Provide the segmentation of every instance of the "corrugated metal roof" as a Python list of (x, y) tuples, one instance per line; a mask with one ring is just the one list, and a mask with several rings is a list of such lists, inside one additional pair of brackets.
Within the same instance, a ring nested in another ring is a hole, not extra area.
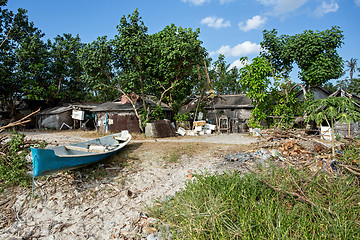
[(80, 110), (90, 110), (94, 108), (100, 104), (98, 103), (65, 103), (61, 105), (51, 108), (46, 109), (37, 114), (38, 115), (53, 115), (61, 113), (75, 109)]
[[(108, 102), (101, 104), (89, 111), (95, 112), (99, 112), (116, 111), (133, 111), (133, 107), (132, 107), (131, 103), (127, 103), (123, 104), (119, 102)], [(148, 99), (145, 101), (153, 107), (157, 106), (155, 105), (157, 104), (153, 101)], [(166, 111), (170, 111), (170, 107), (169, 109), (166, 104), (162, 103), (161, 102), (161, 107)], [(136, 108), (139, 109), (143, 108), (142, 107), (142, 105), (140, 101), (139, 100), (136, 104)]]
[(72, 110), (72, 107), (70, 106), (59, 106), (55, 107), (47, 109), (44, 110), (37, 114), (40, 115), (53, 115), (62, 113), (68, 111)]
[(213, 102), (206, 106), (207, 109), (224, 109), (243, 108), (253, 108), (252, 101), (244, 94), (233, 94), (229, 95), (219, 95), (218, 97), (214, 98)]
[[(116, 111), (132, 111), (133, 109), (132, 105), (130, 103), (122, 104), (119, 102), (106, 102), (96, 107), (89, 111), (95, 112), (99, 112)], [(139, 103), (136, 104), (139, 105)], [(138, 106), (137, 107), (138, 109)]]

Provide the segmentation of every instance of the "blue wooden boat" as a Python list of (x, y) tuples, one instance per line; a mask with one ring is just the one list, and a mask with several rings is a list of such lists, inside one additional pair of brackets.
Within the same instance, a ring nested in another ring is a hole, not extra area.
[(131, 136), (128, 131), (123, 131), (120, 133), (114, 134), (99, 138), (77, 143), (70, 144), (65, 146), (59, 146), (47, 148), (31, 148), (33, 163), (33, 173), (34, 177), (50, 174), (58, 171), (71, 169), (84, 166), (93, 163), (97, 162), (117, 153), (130, 142)]

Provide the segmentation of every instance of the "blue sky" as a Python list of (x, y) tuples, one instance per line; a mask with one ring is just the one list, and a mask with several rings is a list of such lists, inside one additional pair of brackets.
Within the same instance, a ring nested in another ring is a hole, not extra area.
[[(173, 23), (177, 26), (194, 29), (200, 28), (200, 38), (203, 42), (203, 46), (208, 50), (212, 57), (216, 60), (219, 53), (224, 54), (228, 63), (238, 65), (237, 61), (240, 57), (245, 56), (252, 58), (259, 54), (263, 30), (277, 29), (279, 34), (293, 35), (310, 29), (315, 31), (328, 29), (335, 25), (339, 26), (345, 35), (343, 47), (337, 51), (345, 61), (351, 58), (360, 58), (360, 0), (226, 0), (133, 0), (129, 1), (111, 0), (96, 1), (92, 0), (64, 0), (60, 1), (46, 0), (9, 0), (7, 7), (15, 12), (20, 7), (28, 10), (28, 15), (31, 21), (46, 34), (46, 38), (53, 38), (64, 33), (78, 34), (83, 42), (91, 42), (99, 36), (107, 35), (110, 39), (116, 34), (116, 28), (122, 16), (130, 14), (137, 8), (145, 24), (148, 28), (150, 34), (160, 31), (167, 25)], [(294, 70), (291, 76), (296, 81), (297, 74)]]

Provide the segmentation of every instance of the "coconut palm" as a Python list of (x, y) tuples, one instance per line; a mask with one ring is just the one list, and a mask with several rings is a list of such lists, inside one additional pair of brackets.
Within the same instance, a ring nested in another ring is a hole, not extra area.
[(351, 60), (346, 60), (346, 67), (347, 65), (349, 72), (350, 70), (350, 79), (352, 83), (353, 80), (353, 75), (355, 71), (356, 73), (357, 67), (356, 69), (357, 65), (357, 59), (353, 58), (349, 59)]

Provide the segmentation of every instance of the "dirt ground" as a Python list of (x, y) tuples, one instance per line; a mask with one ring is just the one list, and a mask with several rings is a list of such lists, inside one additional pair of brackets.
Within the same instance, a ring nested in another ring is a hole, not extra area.
[[(243, 163), (226, 161), (224, 156), (230, 153), (247, 151), (255, 148), (258, 140), (245, 134), (225, 134), (194, 137), (182, 137), (162, 139), (147, 139), (142, 136), (135, 136), (131, 142), (121, 153), (102, 162), (80, 169), (37, 178), (35, 182), (34, 197), (31, 199), (31, 189), (20, 188), (6, 189), (0, 196), (0, 203), (3, 209), (0, 218), (0, 239), (145, 239), (156, 230), (151, 228), (156, 220), (146, 216), (146, 206), (156, 204), (156, 200), (161, 201), (173, 195), (190, 181), (194, 179), (193, 173), (206, 172), (210, 173), (231, 170), (245, 171)], [(54, 145), (82, 141), (99, 136), (96, 132), (66, 131), (62, 132), (26, 132), (26, 139), (44, 140)]]

